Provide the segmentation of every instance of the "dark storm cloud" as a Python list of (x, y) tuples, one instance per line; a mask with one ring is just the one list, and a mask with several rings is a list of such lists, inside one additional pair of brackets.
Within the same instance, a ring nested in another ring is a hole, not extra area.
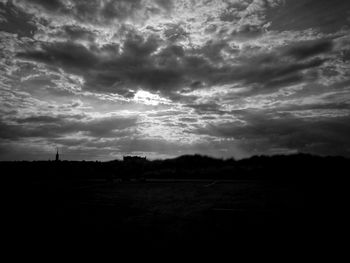
[(92, 42), (95, 40), (96, 36), (94, 33), (89, 30), (75, 25), (73, 25), (67, 26), (69, 25), (62, 27), (63, 32), (63, 36), (67, 36), (68, 39), (75, 40), (79, 39), (86, 40)]
[(173, 7), (173, 0), (155, 0), (155, 1), (159, 6), (163, 8), (167, 11), (171, 11), (171, 10)]
[(186, 105), (189, 107), (195, 109), (195, 111), (199, 114), (204, 114), (209, 113), (218, 114), (220, 115), (225, 113), (225, 111), (221, 110), (220, 104), (219, 106), (216, 102), (212, 102), (210, 103), (190, 104)]
[(57, 42), (55, 43), (49, 43), (41, 45), (42, 50), (29, 50), (25, 52), (20, 52), (16, 55), (21, 58), (32, 60), (60, 67), (76, 72), (86, 69), (93, 68), (96, 63), (99, 62), (98, 57), (93, 53), (88, 50), (85, 46), (71, 42)]
[[(149, 89), (159, 90), (161, 86), (167, 87), (175, 85), (181, 80), (181, 72), (175, 69), (164, 67), (157, 67), (154, 64), (154, 58), (150, 56), (158, 48), (158, 43), (157, 39), (151, 37), (144, 39), (140, 36), (130, 35), (123, 45), (123, 53), (119, 54), (119, 47), (111, 48), (111, 46), (89, 49), (80, 44), (71, 42), (60, 42), (43, 44), (40, 50), (30, 50), (18, 53), (17, 56), (23, 59), (32, 60), (61, 68), (67, 71), (85, 77), (87, 89), (99, 91), (105, 91), (124, 94), (123, 93), (126, 88), (131, 88), (135, 85), (144, 85)], [(109, 51), (112, 53), (107, 58), (100, 55), (105, 51)]]
[(231, 32), (231, 37), (232, 35), (233, 39), (244, 41), (244, 40), (253, 39), (258, 37), (261, 36), (264, 31), (262, 27), (260, 26), (255, 25), (245, 24), (236, 29)]
[(16, 122), (21, 123), (53, 123), (60, 122), (62, 118), (50, 116), (32, 116), (25, 118), (17, 119)]
[[(118, 88), (121, 89), (128, 83), (137, 85), (142, 84), (155, 89), (162, 85), (168, 85), (172, 83), (177, 83), (181, 73), (169, 67), (155, 67), (154, 62), (150, 56), (158, 47), (158, 43), (157, 39), (151, 37), (146, 39), (130, 34), (124, 43), (123, 48), (123, 53), (119, 55), (119, 47), (115, 46), (107, 45), (99, 49), (93, 47), (90, 49), (80, 44), (71, 42), (65, 42), (43, 43), (40, 50), (30, 50), (23, 52), (19, 52), (17, 56), (24, 59), (36, 61), (59, 67), (69, 72), (83, 76), (87, 82), (87, 86), (94, 88), (118, 93)], [(76, 28), (64, 28), (66, 32), (70, 34), (71, 38), (87, 36), (87, 32), (81, 30)], [(181, 55), (181, 48), (172, 47), (172, 48), (165, 49), (165, 53), (159, 56), (160, 60), (168, 54), (172, 52), (176, 56)], [(101, 58), (100, 53), (106, 51), (112, 53), (106, 58)], [(119, 83), (120, 85), (113, 86)]]
[[(127, 97), (133, 96), (129, 89), (136, 89), (140, 86), (151, 91), (160, 91), (163, 95), (176, 100), (180, 98), (174, 92), (184, 87), (195, 89), (207, 86), (233, 83), (238, 81), (248, 85), (259, 84), (259, 92), (264, 92), (302, 81), (306, 79), (310, 80), (310, 76), (302, 71), (320, 67), (326, 60), (316, 57), (320, 54), (324, 54), (332, 50), (332, 42), (327, 40), (298, 43), (292, 43), (281, 51), (277, 49), (267, 53), (262, 52), (252, 56), (241, 55), (236, 58), (239, 65), (228, 65), (220, 66), (215, 63), (225, 62), (220, 53), (224, 48), (230, 52), (237, 52), (222, 42), (208, 43), (200, 50), (184, 50), (181, 46), (175, 45), (164, 46), (159, 52), (154, 53), (162, 44), (161, 40), (155, 36), (145, 37), (129, 32), (120, 52), (119, 46), (108, 46), (100, 48), (93, 46), (89, 48), (80, 44), (72, 42), (57, 42), (42, 44), (41, 50), (30, 50), (18, 53), (19, 58), (33, 60), (62, 68), (68, 72), (82, 76), (86, 80), (85, 88), (89, 90), (117, 93)], [(107, 57), (100, 55), (106, 50), (111, 54)]]
[(302, 72), (303, 70), (315, 68), (320, 66), (326, 61), (321, 59), (315, 59), (305, 62), (285, 62), (276, 60), (274, 64), (270, 63), (263, 65), (258, 65), (251, 63), (246, 63), (244, 66), (236, 68), (232, 73), (232, 75), (227, 75), (227, 82), (237, 80), (241, 80), (248, 84), (254, 84), (254, 83), (262, 85), (262, 88), (280, 88), (285, 86), (291, 83), (300, 82), (306, 77)]
[(350, 22), (348, 19), (349, 15), (350, 3), (348, 0), (302, 0), (304, 1), (296, 0), (285, 0), (283, 5), (281, 5), (279, 9), (267, 10), (266, 15), (266, 19), (272, 22), (270, 29), (282, 31), (289, 30), (302, 30), (310, 28), (314, 28), (323, 32), (330, 33), (340, 29), (346, 25), (350, 26)]
[(157, 59), (157, 63), (160, 65), (168, 65), (173, 63), (175, 66), (177, 62), (176, 61), (177, 58), (181, 58), (185, 55), (185, 51), (183, 47), (178, 45), (168, 45), (158, 54)]
[(135, 127), (136, 123), (136, 118), (132, 117), (129, 118), (125, 117), (113, 117), (90, 120), (82, 119), (82, 115), (64, 116), (34, 116), (13, 120), (12, 123), (0, 121), (0, 138), (5, 139), (16, 140), (22, 138), (57, 138), (71, 133), (82, 132), (89, 136), (100, 138), (103, 137), (113, 137), (117, 135), (119, 131), (130, 128)]
[(186, 117), (182, 118), (179, 118), (179, 121), (183, 122), (187, 122), (192, 123), (196, 122), (199, 120), (196, 118), (191, 118)]
[(211, 77), (207, 80), (213, 84), (222, 84), (233, 83), (236, 81), (241, 81), (246, 84), (258, 84), (259, 91), (255, 90), (252, 92), (263, 92), (272, 89), (280, 88), (291, 84), (300, 83), (303, 81), (309, 81), (313, 79), (317, 79), (317, 75), (310, 75), (304, 70), (311, 70), (322, 66), (328, 59), (318, 57), (318, 55), (327, 55), (333, 50), (333, 42), (330, 40), (316, 40), (314, 41), (306, 41), (289, 44), (281, 48), (276, 48), (269, 52), (260, 52), (254, 55), (248, 55), (244, 52), (235, 59), (241, 63), (238, 66), (217, 68), (208, 75)]
[(239, 48), (235, 46), (230, 46), (228, 42), (224, 40), (209, 40), (201, 47), (194, 50), (193, 53), (199, 55), (206, 57), (214, 63), (224, 62), (224, 59), (222, 55), (222, 51), (224, 51), (230, 54), (235, 54), (239, 53)]
[(37, 28), (35, 24), (32, 20), (33, 16), (28, 14), (17, 8), (10, 2), (5, 3), (0, 3), (0, 10), (4, 10), (0, 14), (0, 31), (3, 31), (16, 34), (20, 37), (32, 37)]
[(152, 36), (146, 39), (145, 40), (142, 36), (131, 33), (127, 35), (127, 38), (123, 46), (124, 51), (123, 54), (126, 57), (135, 58), (133, 59), (141, 57), (142, 58), (147, 57), (154, 52), (158, 48), (159, 44), (159, 39), (156, 37), (152, 37)]
[[(350, 140), (348, 135), (350, 131), (350, 116), (329, 118), (320, 118), (311, 120), (307, 119), (297, 118), (290, 115), (285, 115), (280, 118), (274, 118), (261, 114), (251, 114), (244, 112), (246, 122), (245, 126), (238, 122), (229, 122), (218, 125), (208, 125), (193, 131), (197, 133), (226, 138), (232, 138), (239, 141), (254, 142), (261, 142), (271, 148), (275, 147), (296, 150), (303, 152), (310, 152), (320, 154), (334, 154), (349, 155), (350, 146)], [(259, 147), (262, 149), (264, 148), (261, 144)], [(332, 149), (335, 145), (337, 147)]]
[(30, 8), (35, 8), (39, 10), (39, 12), (45, 12), (49, 15), (62, 16), (67, 16), (72, 18), (81, 23), (92, 24), (109, 25), (115, 20), (123, 22), (129, 19), (140, 19), (138, 11), (145, 9), (143, 15), (150, 16), (154, 13), (159, 13), (157, 7), (163, 10), (170, 11), (172, 7), (171, 1), (165, 1), (161, 0), (155, 1), (156, 7), (150, 7), (146, 7), (142, 0), (91, 0), (87, 1), (83, 0), (75, 0), (68, 3), (66, 1), (58, 0), (51, 1), (39, 0), (30, 0), (26, 1), (22, 0), (16, 0), (14, 1), (18, 6), (22, 6), (23, 9)]
[(52, 11), (57, 11), (61, 9), (65, 9), (65, 5), (59, 0), (49, 0), (51, 1), (43, 0), (27, 0), (27, 2), (32, 3), (32, 4), (40, 6), (47, 10)]
[(302, 60), (319, 54), (326, 53), (331, 51), (333, 47), (333, 43), (329, 40), (318, 40), (316, 41), (298, 42), (288, 48), (287, 49), (285, 53), (299, 60)]
[(115, 19), (122, 20), (135, 16), (136, 11), (142, 8), (141, 0), (120, 0), (116, 1), (104, 1), (105, 3), (104, 7), (99, 10), (99, 0), (97, 4), (93, 4), (90, 6), (86, 5), (86, 1), (81, 1), (76, 7), (78, 16), (82, 21), (86, 21), (91, 15), (94, 11), (98, 10), (100, 11), (99, 18), (100, 16), (100, 21), (107, 23)]
[[(302, 63), (278, 60), (280, 54), (258, 55), (255, 59), (249, 58), (243, 59), (239, 66), (217, 66), (213, 64), (209, 64), (208, 60), (218, 63), (225, 61), (220, 54), (222, 50), (229, 51), (227, 43), (223, 42), (208, 43), (198, 51), (200, 56), (185, 55), (183, 50), (179, 45), (178, 52), (169, 55), (169, 49), (165, 48), (156, 56), (151, 55), (159, 46), (159, 42), (154, 38), (143, 39), (140, 35), (128, 34), (124, 43), (123, 54), (106, 59), (100, 59), (97, 54), (92, 52), (84, 46), (68, 42), (64, 43), (55, 43), (43, 45), (43, 51), (29, 51), (18, 55), (22, 57), (32, 59), (49, 64), (53, 64), (71, 72), (83, 76), (87, 82), (88, 89), (118, 93), (128, 97), (132, 95), (125, 86), (143, 86), (150, 90), (163, 92), (166, 96), (171, 96), (171, 91), (181, 86), (189, 86), (194, 89), (206, 85), (194, 85), (190, 83), (201, 83), (209, 85), (218, 84), (224, 84), (236, 81), (241, 81), (246, 84), (262, 84), (266, 87), (278, 87), (302, 81), (305, 76), (299, 72), (309, 68), (313, 68), (323, 65), (323, 60), (315, 60)], [(72, 11), (76, 16), (83, 17), (88, 16), (97, 17), (96, 12), (111, 12), (111, 17), (119, 17), (118, 13), (130, 14), (122, 8), (130, 7), (131, 11), (139, 8), (140, 1), (106, 1), (102, 11), (97, 1), (92, 1), (83, 5), (81, 1), (75, 1)], [(328, 41), (316, 41), (311, 43), (300, 43), (292, 44), (285, 54), (300, 60), (330, 51), (332, 47), (332, 43)], [(164, 32), (166, 37), (173, 41), (186, 36), (186, 33), (179, 24), (169, 24)], [(245, 38), (255, 37), (256, 34), (260, 35), (262, 28), (255, 25), (245, 24), (236, 30), (234, 34), (240, 34)], [(80, 38), (92, 38), (91, 32), (75, 26), (67, 26), (63, 29), (71, 39)], [(54, 1), (49, 4), (44, 1), (31, 1), (35, 4), (49, 10), (61, 10), (64, 4), (59, 1)], [(171, 6), (169, 1), (157, 1), (163, 8)], [(258, 58), (269, 59), (277, 64), (260, 62)], [(179, 57), (183, 63), (180, 65), (178, 61)], [(119, 12), (113, 13), (115, 8)], [(103, 15), (108, 18), (108, 14)]]
[(186, 39), (186, 38), (188, 35), (188, 34), (183, 27), (179, 24), (167, 24), (166, 27), (168, 29), (164, 30), (164, 35), (168, 41), (173, 42)]

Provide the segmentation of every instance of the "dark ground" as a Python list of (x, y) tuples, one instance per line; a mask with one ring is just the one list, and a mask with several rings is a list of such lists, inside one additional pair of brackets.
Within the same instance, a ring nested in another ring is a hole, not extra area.
[(235, 180), (222, 182), (221, 181), (204, 181), (146, 182), (120, 182), (112, 184), (97, 181), (92, 184), (78, 183), (70, 187), (59, 187), (53, 181), (51, 185), (37, 183), (16, 209), (17, 218), (14, 233), (18, 232), (18, 240), (29, 240), (40, 243), (48, 241), (53, 242), (61, 240), (65, 242), (101, 242), (109, 240), (120, 247), (136, 247), (154, 249), (177, 247), (203, 247), (212, 249), (231, 248), (238, 246), (285, 246), (296, 245), (301, 247), (308, 246), (310, 242), (315, 243), (330, 242), (329, 238), (336, 235), (338, 226), (331, 218), (337, 214), (325, 205), (313, 203), (309, 196), (293, 184), (282, 183), (278, 184), (255, 180)]
[(345, 244), (342, 240), (347, 238), (348, 230), (347, 212), (348, 208), (347, 198), (348, 184), (342, 177), (333, 178), (319, 175), (319, 181), (310, 175), (303, 180), (299, 174), (297, 180), (278, 180), (274, 177), (263, 176), (246, 179), (168, 179), (136, 178), (129, 180), (123, 180), (119, 178), (88, 179), (63, 177), (52, 177), (21, 180), (17, 179), (9, 184), (3, 184), (8, 209), (4, 214), (7, 222), (3, 224), (7, 239), (7, 243), (16, 248), (31, 247), (95, 247), (100, 246), (111, 251), (161, 251), (174, 250), (180, 253), (186, 250), (207, 252), (212, 251), (229, 251), (233, 253), (245, 251), (269, 251), (273, 253), (280, 251), (287, 255), (303, 251), (310, 253), (317, 253), (342, 249)]

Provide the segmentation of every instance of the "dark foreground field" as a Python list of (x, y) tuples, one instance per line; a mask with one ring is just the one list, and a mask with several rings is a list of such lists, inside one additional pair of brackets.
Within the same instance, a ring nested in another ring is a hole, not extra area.
[(337, 224), (330, 219), (338, 215), (326, 204), (315, 203), (315, 200), (293, 184), (282, 183), (278, 184), (256, 180), (204, 181), (190, 181), (120, 182), (112, 184), (103, 182), (77, 183), (69, 187), (61, 187), (54, 184), (36, 184), (16, 209), (17, 217), (14, 232), (20, 242), (62, 242), (66, 244), (73, 242), (110, 242), (124, 248), (151, 248), (155, 249), (177, 247), (203, 247), (212, 249), (225, 248), (234, 248), (238, 246), (256, 246), (261, 247), (269, 243), (274, 246), (307, 245), (311, 242), (329, 242), (329, 238), (339, 230)]
[(139, 251), (143, 249), (158, 251), (166, 249), (175, 249), (180, 252), (185, 249), (218, 250), (232, 251), (249, 248), (275, 251), (286, 249), (290, 251), (301, 249), (310, 251), (313, 246), (319, 251), (335, 246), (339, 248), (342, 238), (346, 237), (347, 219), (347, 183), (343, 177), (318, 174), (318, 178), (310, 174), (298, 175), (297, 180), (293, 180), (282, 173), (280, 179), (263, 175), (232, 179), (204, 179), (136, 178), (128, 180), (117, 178), (95, 178), (41, 177), (34, 180), (26, 178), (21, 184), (17, 178), (8, 188), (7, 203), (10, 209), (6, 216), (9, 220), (5, 227), (9, 235), (9, 243), (19, 247), (30, 245), (38, 247), (45, 245), (58, 247), (68, 245), (99, 245), (122, 251), (128, 249)]

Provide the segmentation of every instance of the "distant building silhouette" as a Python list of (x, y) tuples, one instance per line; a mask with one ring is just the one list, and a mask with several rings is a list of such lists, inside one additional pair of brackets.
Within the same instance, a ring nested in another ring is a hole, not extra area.
[(57, 150), (55, 160), (56, 162), (59, 161), (59, 157), (58, 148)]
[(134, 162), (145, 161), (146, 159), (146, 157), (136, 156), (123, 156), (123, 161)]

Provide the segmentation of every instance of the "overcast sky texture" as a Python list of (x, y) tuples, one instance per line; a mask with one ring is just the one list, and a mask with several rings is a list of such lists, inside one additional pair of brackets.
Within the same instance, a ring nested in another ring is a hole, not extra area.
[(88, 0), (0, 0), (0, 160), (45, 160), (54, 158), (55, 150), (58, 146), (64, 160), (111, 160), (127, 155), (144, 155), (150, 158), (164, 158), (197, 153), (218, 157), (233, 157), (237, 159), (260, 154), (284, 154), (300, 152), (324, 155), (350, 156), (350, 0)]

